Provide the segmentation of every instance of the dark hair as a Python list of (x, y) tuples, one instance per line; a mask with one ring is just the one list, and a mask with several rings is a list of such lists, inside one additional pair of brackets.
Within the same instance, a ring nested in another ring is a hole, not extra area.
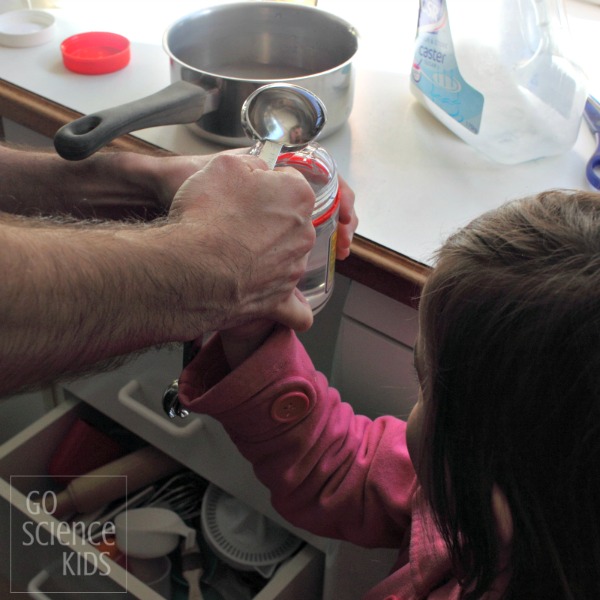
[(441, 248), (420, 300), (421, 328), (419, 353), (423, 363), (424, 424), (422, 432), (420, 471), (423, 488), (451, 554), (466, 599), (480, 598), (491, 586), (498, 574), (500, 546), (491, 501), (493, 485), (497, 485), (506, 497), (514, 525), (508, 569), (510, 583), (503, 597), (513, 599), (600, 599), (600, 193), (552, 191), (510, 203), (479, 218), (453, 236)]

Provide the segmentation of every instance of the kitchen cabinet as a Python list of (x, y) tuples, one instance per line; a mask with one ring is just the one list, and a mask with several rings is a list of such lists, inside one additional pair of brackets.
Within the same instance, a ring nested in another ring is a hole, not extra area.
[(406, 419), (417, 399), (418, 385), (413, 362), (413, 349), (418, 327), (416, 310), (356, 282), (352, 282), (350, 292), (347, 296), (341, 317), (331, 375), (331, 383), (340, 390), (342, 398), (353, 405), (355, 411), (373, 418), (385, 414), (391, 414)]

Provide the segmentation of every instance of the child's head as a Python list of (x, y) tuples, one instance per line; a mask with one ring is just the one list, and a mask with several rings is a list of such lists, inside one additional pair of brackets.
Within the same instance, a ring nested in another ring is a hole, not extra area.
[(507, 497), (514, 528), (511, 550), (509, 598), (600, 598), (600, 193), (551, 191), (506, 205), (481, 217), (451, 237), (438, 252), (436, 265), (424, 289), (420, 304), (420, 333), (417, 351), (423, 395), (423, 421), (419, 475), (456, 562), (466, 577), (464, 582), (479, 593), (489, 587), (497, 569), (499, 549), (491, 499), (494, 483)]

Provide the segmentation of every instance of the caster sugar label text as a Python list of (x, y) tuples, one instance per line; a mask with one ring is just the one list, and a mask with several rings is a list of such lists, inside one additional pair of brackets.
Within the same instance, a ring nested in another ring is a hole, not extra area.
[(420, 91), (453, 119), (474, 134), (478, 134), (481, 123), (484, 101), (483, 95), (466, 82), (461, 73), (457, 61), (450, 28), (449, 18), (444, 0), (421, 0), (415, 54), (411, 71), (412, 82)]

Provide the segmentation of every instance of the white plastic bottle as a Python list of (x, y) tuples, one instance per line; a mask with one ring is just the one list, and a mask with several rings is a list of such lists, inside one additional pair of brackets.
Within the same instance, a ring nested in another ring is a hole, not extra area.
[(561, 0), (420, 0), (419, 20), (411, 78), (411, 89), (419, 101), (455, 134), (496, 161), (507, 165), (562, 153), (571, 148), (577, 138), (587, 94), (585, 77), (580, 69), (569, 57), (569, 36)]

